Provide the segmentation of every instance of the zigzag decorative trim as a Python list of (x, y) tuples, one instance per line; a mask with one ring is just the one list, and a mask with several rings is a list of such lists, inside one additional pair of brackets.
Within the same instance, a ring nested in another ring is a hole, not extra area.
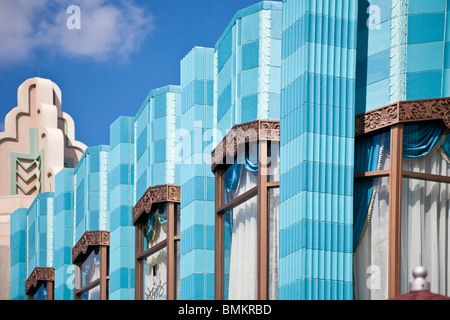
[[(16, 163), (16, 188), (20, 189), (24, 195), (31, 195), (35, 190), (38, 194), (41, 189), (41, 164), (40, 155), (35, 159), (17, 158)], [(23, 162), (30, 161), (31, 159), (31, 164), (27, 165)], [(20, 173), (20, 167), (24, 171)]]

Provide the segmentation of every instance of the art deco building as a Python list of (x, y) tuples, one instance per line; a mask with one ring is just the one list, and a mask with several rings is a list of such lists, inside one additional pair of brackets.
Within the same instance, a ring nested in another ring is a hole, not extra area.
[[(448, 68), (447, 0), (288, 0), (261, 2), (237, 12), (213, 48), (195, 47), (180, 61), (180, 85), (170, 85), (150, 91), (134, 117), (120, 117), (110, 126), (110, 145), (92, 147), (72, 158), (69, 151), (76, 143), (70, 138), (59, 152), (59, 166), (53, 163), (38, 175), (0, 173), (10, 179), (4, 189), (18, 198), (29, 196), (11, 216), (11, 299), (233, 299), (311, 299), (318, 300), (387, 299), (406, 293), (415, 267), (426, 267), (432, 293), (449, 296), (449, 208), (450, 110)], [(47, 158), (41, 145), (19, 150), (6, 160), (7, 170), (13, 164), (28, 174)], [(24, 135), (40, 142), (51, 135), (36, 125)], [(49, 97), (54, 111), (60, 100)], [(23, 189), (34, 194), (22, 196)], [(50, 187), (48, 177), (56, 177)], [(64, 161), (73, 168), (63, 168)]]
[(17, 255), (10, 261), (10, 247), (18, 245), (17, 239), (10, 231), (10, 216), (16, 209), (29, 207), (38, 194), (55, 191), (55, 175), (62, 169), (66, 167), (75, 167), (86, 149), (85, 145), (75, 140), (74, 132), (74, 123), (71, 117), (62, 111), (61, 92), (58, 86), (49, 80), (40, 78), (34, 78), (26, 81), (19, 87), (18, 92), (17, 106), (8, 113), (5, 119), (5, 131), (0, 133), (0, 197), (0, 262), (0, 299), (7, 299), (9, 295), (9, 282), (10, 272), (9, 263), (13, 266), (11, 276), (15, 276), (18, 271), (15, 267)]

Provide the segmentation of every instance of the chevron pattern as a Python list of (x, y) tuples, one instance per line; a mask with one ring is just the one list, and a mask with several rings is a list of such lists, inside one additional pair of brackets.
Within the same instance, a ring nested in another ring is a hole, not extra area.
[(16, 163), (16, 191), (18, 195), (33, 195), (38, 194), (41, 190), (41, 159), (40, 155), (35, 159), (17, 158)]

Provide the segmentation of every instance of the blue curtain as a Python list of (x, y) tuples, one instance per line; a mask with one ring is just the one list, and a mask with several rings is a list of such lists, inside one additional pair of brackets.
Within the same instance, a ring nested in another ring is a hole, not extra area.
[(167, 212), (165, 209), (165, 204), (157, 205), (159, 204), (154, 204), (149, 214), (147, 222), (145, 226), (144, 227), (144, 235), (147, 240), (147, 241), (151, 241), (153, 238), (155, 234), (157, 226), (156, 223), (158, 219), (159, 224), (166, 224), (167, 222)]
[[(238, 162), (236, 158), (233, 164), (229, 167), (225, 173), (225, 185), (226, 193), (235, 192), (240, 178), (242, 168), (242, 164)], [(245, 169), (253, 173), (258, 173), (258, 160), (257, 156), (255, 157), (250, 157), (249, 153), (247, 150), (245, 153), (244, 165)]]
[[(358, 139), (355, 150), (355, 154), (357, 161), (355, 161), (355, 172), (365, 172), (378, 170), (381, 155), (383, 148), (389, 150), (390, 139), (389, 134), (381, 134), (379, 135), (369, 136)], [(353, 251), (355, 252), (366, 222), (373, 191), (374, 179), (357, 179), (354, 184), (354, 198), (358, 200), (353, 202), (354, 207), (353, 236)]]
[(403, 157), (409, 159), (419, 158), (425, 156), (436, 147), (436, 146), (442, 138), (446, 131), (446, 128), (442, 121), (436, 122), (433, 121), (425, 125), (423, 124), (409, 124), (404, 126), (403, 145)]

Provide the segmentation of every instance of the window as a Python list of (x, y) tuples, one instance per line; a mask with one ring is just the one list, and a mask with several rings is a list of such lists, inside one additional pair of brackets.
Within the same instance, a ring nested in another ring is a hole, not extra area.
[(179, 299), (179, 281), (180, 277), (179, 272), (180, 248), (179, 244), (180, 240), (179, 228), (180, 212), (180, 187), (172, 185), (164, 185), (149, 188), (133, 209), (133, 223), (136, 229), (135, 234), (136, 261), (135, 268), (135, 300), (172, 300)]
[(25, 290), (28, 300), (54, 300), (54, 292), (55, 272), (54, 268), (41, 268), (37, 267), (39, 268), (35, 268), (26, 281), (25, 286)]
[(354, 210), (355, 295), (356, 299), (387, 299), (409, 292), (408, 284), (412, 279), (412, 270), (419, 265), (428, 268), (432, 291), (444, 295), (450, 295), (450, 266), (449, 262), (450, 244), (448, 234), (450, 183), (450, 148), (448, 99), (425, 100), (401, 102), (357, 116), (356, 123)]
[(279, 121), (255, 121), (233, 127), (227, 135), (212, 153), (212, 169), (215, 175), (215, 298), (220, 300), (229, 299), (252, 300), (277, 299), (278, 287), (278, 250), (279, 168)]
[(109, 231), (86, 231), (72, 250), (72, 261), (75, 266), (75, 300), (108, 300), (109, 293)]

